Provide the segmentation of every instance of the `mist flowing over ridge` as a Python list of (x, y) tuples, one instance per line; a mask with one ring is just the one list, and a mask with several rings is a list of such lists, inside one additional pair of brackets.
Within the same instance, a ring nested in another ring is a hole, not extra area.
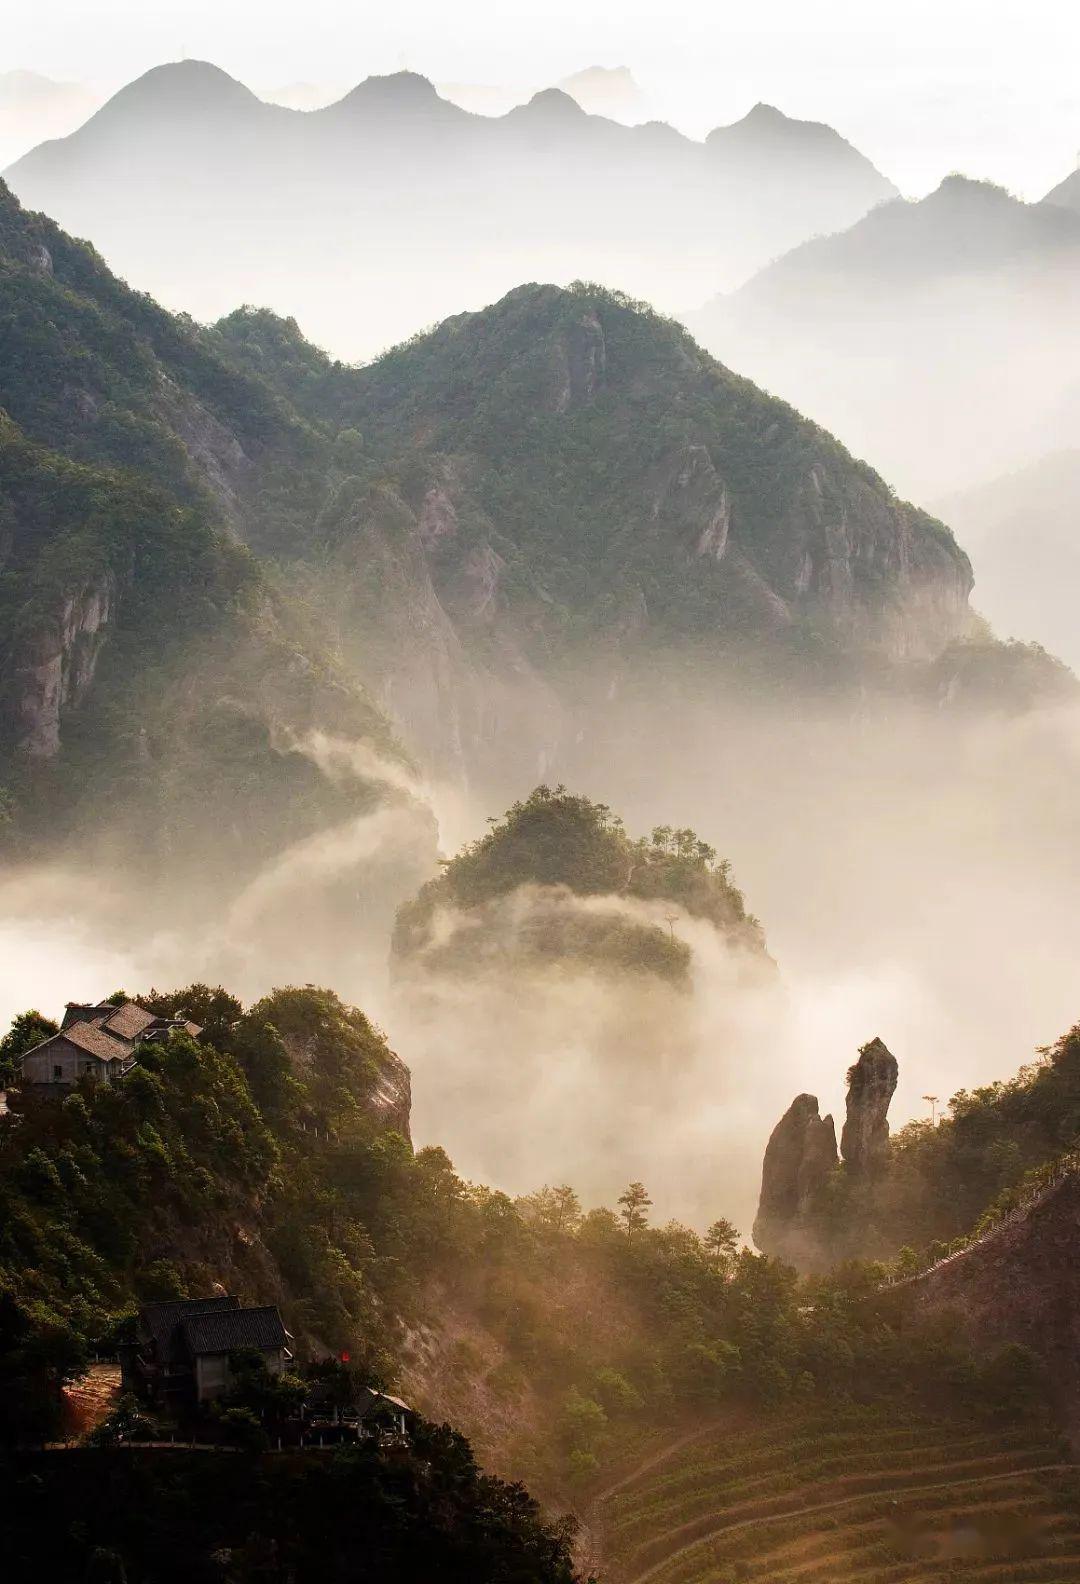
[[(950, 1072), (977, 1075), (1066, 1021), (1063, 955), (1074, 950), (1067, 829), (1075, 735), (1068, 689), (1046, 658), (1016, 653), (970, 628), (968, 561), (942, 523), (896, 500), (882, 479), (811, 422), (705, 356), (680, 327), (611, 291), (526, 285), (357, 371), (325, 357), (287, 320), (245, 309), (204, 330), (123, 286), (92, 251), (5, 195), (2, 224), (7, 455), (20, 463), (5, 587), (13, 606), (5, 697), (33, 704), (41, 752), (28, 753), (22, 705), (5, 715), (5, 838), (16, 862), (3, 896), (23, 974), (39, 973), (42, 945), (71, 972), (146, 983), (224, 971), (248, 995), (284, 980), (327, 978), (393, 1024), (416, 1078), (419, 1138), (446, 1138), (467, 1171), (524, 1190), (557, 1159), (571, 1177), (587, 1138), (564, 1127), (568, 1107), (586, 1133), (631, 1054), (642, 1075), (586, 1176), (595, 1192), (610, 1192), (635, 1160), (673, 1211), (701, 1216), (716, 1191), (715, 1140), (726, 1140), (725, 1182), (741, 1215), (780, 1072), (807, 1087), (827, 1053), (860, 1037), (873, 1010), (917, 1087), (947, 1049)], [(523, 996), (512, 976), (442, 1002), (433, 1020), (385, 981), (385, 947), (394, 911), (453, 849), (544, 778), (623, 808), (636, 831), (686, 819), (729, 859), (768, 930), (780, 982), (750, 994), (703, 932), (679, 1020), (639, 986), (635, 1044), (627, 1045), (621, 995), (594, 978)], [(644, 1136), (634, 1093), (651, 1093), (665, 1073), (664, 1126)], [(980, 963), (1009, 939), (992, 1002), (974, 994)], [(941, 872), (968, 877), (938, 901), (936, 934), (918, 922)], [(1006, 866), (996, 852), (996, 823), (1024, 833)], [(160, 889), (129, 888), (133, 852)], [(526, 1074), (538, 1131), (519, 1127)], [(933, 785), (932, 818), (902, 820)], [(104, 517), (81, 514), (83, 498), (106, 503)]]
[(923, 500), (972, 486), (1075, 442), (1077, 330), (1080, 319), (1080, 216), (1055, 202), (1024, 204), (993, 184), (952, 176), (918, 203), (893, 199), (835, 236), (809, 240), (768, 266), (735, 292), (717, 297), (687, 322), (711, 351), (824, 423), (858, 454), (871, 456), (901, 490)]

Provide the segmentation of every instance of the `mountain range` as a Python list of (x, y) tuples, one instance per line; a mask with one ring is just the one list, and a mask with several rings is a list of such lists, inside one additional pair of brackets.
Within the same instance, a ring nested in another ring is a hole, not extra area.
[(310, 336), (348, 357), (367, 356), (466, 304), (478, 307), (525, 279), (595, 279), (673, 308), (736, 281), (806, 236), (846, 226), (896, 189), (828, 126), (793, 121), (765, 105), (696, 143), (662, 122), (630, 127), (585, 112), (567, 92), (550, 88), (498, 118), (474, 115), (441, 97), (429, 81), (409, 72), (367, 79), (333, 105), (306, 113), (267, 103), (211, 64), (189, 61), (157, 68), (125, 87), (71, 136), (42, 145), (12, 165), (6, 176), (19, 197), (95, 243), (113, 268), (175, 307), (209, 319), (244, 301), (290, 307)]
[[(0, 702), (7, 839), (15, 849), (106, 832), (117, 873), (135, 851), (154, 854), (158, 873), (212, 885), (224, 868), (238, 884), (295, 847), (415, 791), (409, 760), (439, 778), (519, 795), (578, 743), (602, 738), (616, 701), (644, 687), (669, 699), (764, 687), (807, 698), (815, 689), (977, 695), (980, 656), (990, 656), (995, 689), (1014, 665), (1012, 651), (969, 644), (971, 565), (942, 522), (897, 500), (881, 478), (815, 425), (715, 362), (675, 323), (601, 288), (524, 285), (481, 313), (460, 315), (363, 369), (334, 362), (304, 339), (294, 322), (245, 308), (204, 329), (122, 285), (92, 250), (5, 193), (0, 211), (0, 393), (6, 466), (0, 532), (4, 617)], [(413, 804), (405, 891), (434, 863), (433, 821)], [(1038, 692), (1041, 662), (1024, 653), (1025, 677)], [(324, 857), (324, 870), (344, 880), (349, 864)]]
[(871, 456), (898, 487), (922, 500), (966, 488), (1076, 442), (1076, 366), (1080, 345), (1080, 215), (1051, 201), (1025, 205), (996, 186), (956, 176), (921, 201), (885, 203), (841, 233), (803, 243), (732, 294), (716, 298), (688, 322), (709, 350), (824, 422), (857, 453)]

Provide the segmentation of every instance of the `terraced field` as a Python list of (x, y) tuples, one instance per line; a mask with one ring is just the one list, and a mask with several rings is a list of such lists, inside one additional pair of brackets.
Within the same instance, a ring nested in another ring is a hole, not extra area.
[(714, 1427), (679, 1442), (599, 1499), (593, 1523), (602, 1547), (604, 1584), (903, 1584), (907, 1580), (936, 1584), (966, 1579), (1005, 1584), (1080, 1584), (1080, 1472), (1058, 1439), (1027, 1431), (852, 1410)]

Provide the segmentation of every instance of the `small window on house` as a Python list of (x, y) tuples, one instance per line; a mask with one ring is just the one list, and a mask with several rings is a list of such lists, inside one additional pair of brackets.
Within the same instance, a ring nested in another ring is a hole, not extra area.
[(63, 1070), (62, 1065), (57, 1064), (53, 1066), (53, 1080), (56, 1081), (62, 1080), (63, 1076)]
[(91, 1061), (85, 1061), (83, 1064), (83, 1070), (84, 1074), (91, 1074), (94, 1069), (94, 1063)]

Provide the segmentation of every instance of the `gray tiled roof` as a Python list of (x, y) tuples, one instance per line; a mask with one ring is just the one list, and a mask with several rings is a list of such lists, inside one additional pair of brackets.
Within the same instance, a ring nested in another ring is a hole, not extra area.
[(130, 1043), (120, 1038), (111, 1036), (95, 1025), (87, 1022), (77, 1022), (69, 1025), (66, 1029), (33, 1047), (24, 1056), (36, 1055), (49, 1046), (67, 1043), (103, 1061), (126, 1058), (130, 1051)]
[(114, 1010), (105, 1020), (103, 1026), (110, 1032), (125, 1040), (134, 1041), (150, 1026), (161, 1021), (153, 1014), (133, 1002), (125, 1002)]
[(161, 1301), (144, 1305), (140, 1312), (140, 1323), (154, 1343), (159, 1363), (176, 1363), (186, 1360), (185, 1341), (180, 1329), (181, 1321), (187, 1316), (207, 1312), (239, 1309), (239, 1301), (236, 1297), (224, 1295), (193, 1299)]
[(267, 1307), (222, 1309), (189, 1315), (182, 1319), (180, 1328), (191, 1355), (224, 1353), (247, 1348), (263, 1350), (285, 1349), (287, 1341), (287, 1334), (276, 1305)]

